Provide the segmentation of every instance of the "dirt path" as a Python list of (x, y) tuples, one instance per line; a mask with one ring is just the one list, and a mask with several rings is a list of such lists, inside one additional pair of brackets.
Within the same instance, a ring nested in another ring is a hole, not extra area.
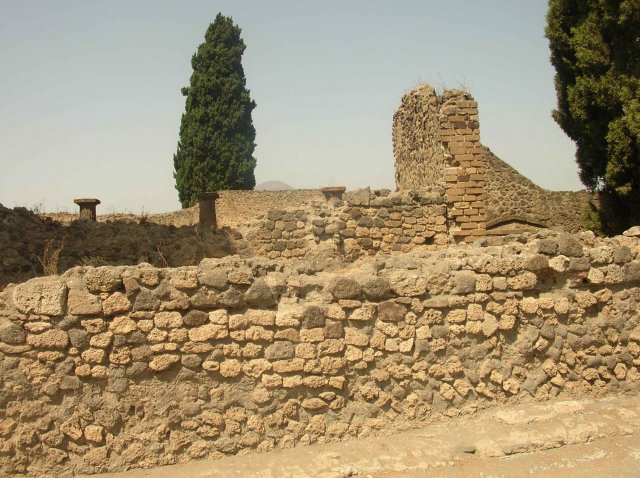
[(105, 478), (200, 478), (253, 477), (266, 478), (301, 477), (341, 478), (350, 476), (381, 478), (440, 476), (447, 477), (522, 477), (526, 476), (581, 477), (640, 477), (640, 396), (624, 396), (597, 400), (567, 400), (499, 407), (481, 412), (472, 417), (458, 418), (430, 426), (385, 437), (363, 439), (340, 443), (321, 444), (261, 454), (230, 457), (215, 461), (201, 461), (146, 470), (131, 470), (127, 472), (96, 475)]

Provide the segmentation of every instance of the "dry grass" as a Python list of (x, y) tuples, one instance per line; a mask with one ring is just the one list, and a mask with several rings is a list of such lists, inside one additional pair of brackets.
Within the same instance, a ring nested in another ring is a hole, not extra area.
[(43, 272), (46, 276), (58, 274), (58, 266), (60, 255), (64, 247), (64, 241), (59, 242), (59, 248), (54, 244), (56, 243), (55, 239), (50, 239), (45, 242), (44, 250), (42, 257), (38, 256), (38, 258), (43, 268)]
[(158, 254), (158, 259), (160, 263), (160, 267), (164, 267), (165, 268), (169, 267), (168, 263), (162, 252), (162, 242), (158, 245), (156, 245), (156, 249)]

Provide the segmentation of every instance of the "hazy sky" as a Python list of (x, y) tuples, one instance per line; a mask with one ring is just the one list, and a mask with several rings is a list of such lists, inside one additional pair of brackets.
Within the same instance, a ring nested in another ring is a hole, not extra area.
[(248, 87), (257, 106), (252, 116), (256, 130), (256, 181), (281, 180), (299, 189), (343, 184), (350, 189), (365, 186), (395, 188), (391, 134), (392, 116), (403, 94), (425, 80), (439, 87), (467, 87), (479, 103), (481, 139), (493, 152), (540, 185), (552, 189), (581, 189), (574, 160), (575, 147), (549, 116), (556, 103), (545, 28), (546, 0), (261, 0), (245, 1), (181, 0), (0, 0), (0, 202), (6, 206), (43, 204), (46, 211), (75, 210), (74, 197), (97, 197), (103, 201), (97, 212), (161, 212), (179, 208), (172, 172), (184, 100), (179, 89), (188, 85), (191, 71), (190, 59), (218, 12), (233, 17), (247, 46), (243, 61)]

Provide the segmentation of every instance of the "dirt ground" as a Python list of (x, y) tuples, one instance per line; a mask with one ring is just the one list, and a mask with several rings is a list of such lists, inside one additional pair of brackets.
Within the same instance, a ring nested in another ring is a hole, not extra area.
[(270, 478), (299, 477), (344, 478), (353, 476), (371, 478), (440, 477), (514, 477), (549, 476), (556, 477), (640, 477), (640, 396), (628, 395), (594, 400), (557, 400), (544, 403), (503, 406), (483, 411), (471, 417), (455, 418), (426, 427), (383, 437), (360, 439), (348, 442), (313, 445), (266, 453), (230, 457), (215, 461), (196, 461), (185, 464), (150, 469), (98, 475), (103, 478), (204, 478), (243, 477)]

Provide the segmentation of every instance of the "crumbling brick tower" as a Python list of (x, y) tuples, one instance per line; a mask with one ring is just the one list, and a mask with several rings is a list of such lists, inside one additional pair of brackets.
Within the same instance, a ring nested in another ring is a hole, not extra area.
[(477, 104), (469, 93), (459, 90), (446, 90), (439, 96), (433, 87), (425, 84), (404, 95), (400, 106), (394, 115), (393, 126), (393, 140), (397, 189), (414, 189), (432, 186), (444, 186), (447, 206), (450, 236), (454, 240), (472, 241), (486, 232), (485, 181), (486, 167), (480, 140)]

